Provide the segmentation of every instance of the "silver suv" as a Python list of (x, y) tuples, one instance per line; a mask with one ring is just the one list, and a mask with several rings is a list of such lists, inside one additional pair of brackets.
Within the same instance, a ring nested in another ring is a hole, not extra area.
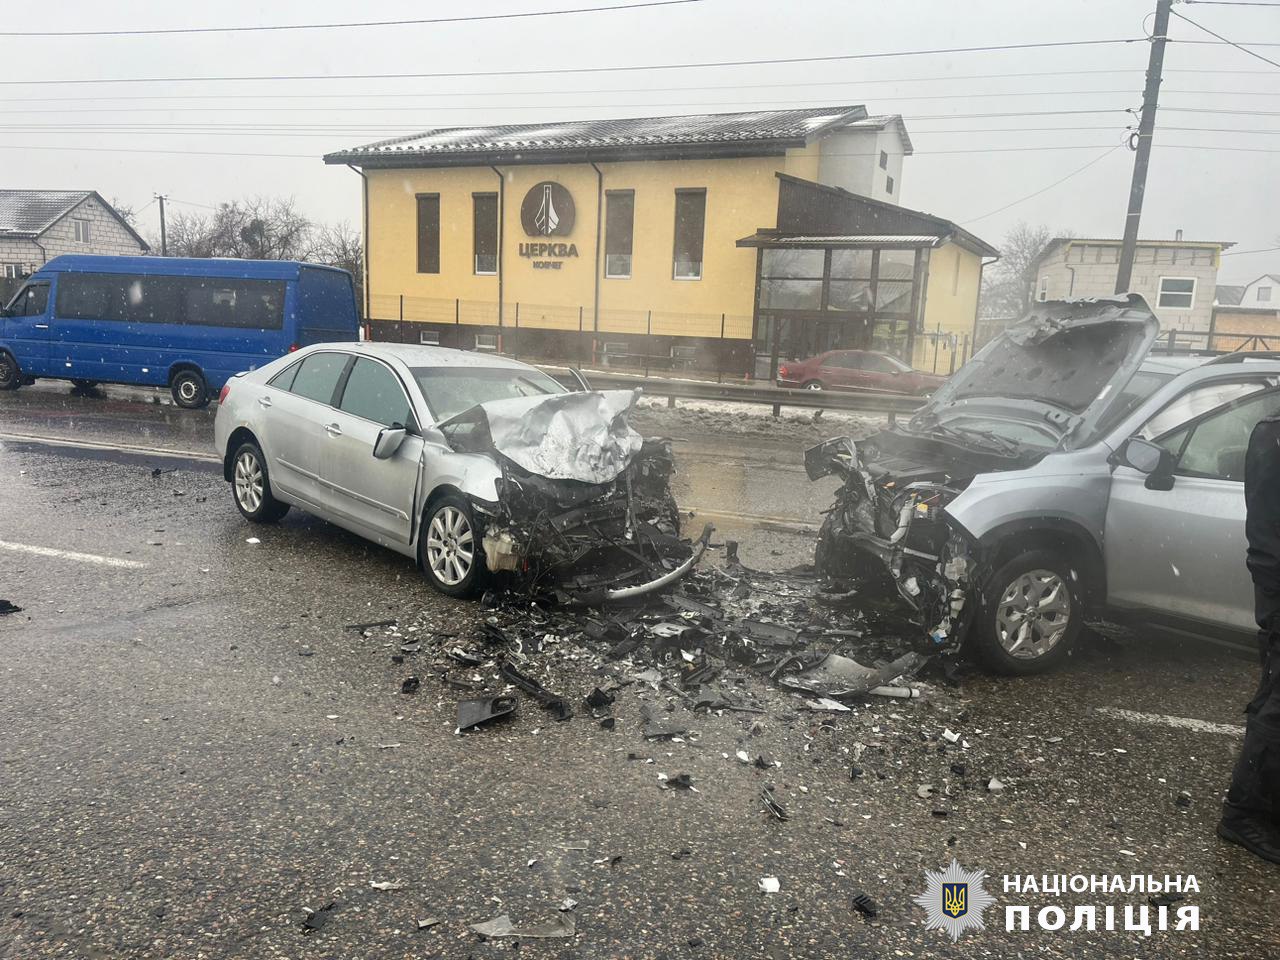
[(1252, 587), (1245, 561), (1243, 473), (1248, 438), (1257, 420), (1280, 413), (1280, 361), (1267, 355), (1147, 357), (1159, 326), (1140, 296), (1110, 300), (1045, 302), (977, 354), (904, 426), (890, 428), (864, 441), (832, 440), (808, 452), (805, 463), (812, 478), (835, 472), (845, 479), (820, 534), (816, 557), (819, 568), (836, 576), (886, 580), (915, 608), (933, 643), (940, 647), (969, 641), (990, 667), (1010, 675), (1042, 672), (1064, 658), (1087, 620), (1129, 621), (1218, 641), (1249, 644), (1254, 627)]

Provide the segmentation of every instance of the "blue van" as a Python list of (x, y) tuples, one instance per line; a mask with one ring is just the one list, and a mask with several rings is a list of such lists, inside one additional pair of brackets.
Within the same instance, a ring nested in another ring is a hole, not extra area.
[(55, 257), (30, 277), (0, 313), (0, 390), (12, 389), (41, 377), (67, 379), (81, 387), (105, 383), (169, 386), (179, 407), (202, 408), (234, 373), (255, 368), (310, 343), (359, 340), (359, 322), (351, 275), (345, 270), (293, 261), (271, 261), (75, 255)]

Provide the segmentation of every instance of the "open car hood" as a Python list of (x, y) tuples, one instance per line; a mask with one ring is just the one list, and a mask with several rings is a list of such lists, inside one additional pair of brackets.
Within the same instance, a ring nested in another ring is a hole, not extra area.
[(1099, 416), (1110, 400), (1121, 392), (1138, 369), (1159, 332), (1158, 320), (1142, 297), (1133, 293), (1111, 298), (1035, 302), (1027, 315), (991, 341), (934, 393), (912, 422), (943, 420), (967, 408), (1049, 421), (1063, 434)]
[(640, 451), (644, 439), (627, 423), (626, 415), (633, 409), (640, 394), (639, 389), (575, 392), (498, 400), (478, 404), (437, 425), (453, 448), (469, 452), (490, 452), (503, 456), (532, 474), (555, 480), (575, 480), (593, 484), (608, 483), (622, 473)]

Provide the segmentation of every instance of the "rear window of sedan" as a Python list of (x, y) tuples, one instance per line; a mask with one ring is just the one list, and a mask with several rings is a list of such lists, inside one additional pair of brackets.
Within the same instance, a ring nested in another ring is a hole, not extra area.
[(558, 381), (539, 371), (531, 369), (468, 367), (418, 367), (411, 370), (434, 416), (440, 421), (448, 419), (480, 403), (498, 400), (569, 392)]

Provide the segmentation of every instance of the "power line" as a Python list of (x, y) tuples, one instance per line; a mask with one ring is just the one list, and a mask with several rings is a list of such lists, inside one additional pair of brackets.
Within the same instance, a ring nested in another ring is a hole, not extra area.
[(1059, 179), (1036, 191), (988, 212), (976, 217), (959, 221), (967, 225), (972, 224), (995, 215), (1049, 191), (1093, 166), (1123, 147), (1125, 145), (1122, 141)]
[(521, 19), (621, 11), (697, 3), (703, 0), (650, 0), (621, 6), (603, 6), (531, 11), (506, 14), (497, 14), (421, 19), (339, 22), (329, 23), (177, 28), (161, 28), (126, 30), (24, 31), (0, 31), (0, 36), (28, 38), (146, 36), (163, 35), (263, 32), (299, 30), (313, 30), (405, 26)]
[(1252, 254), (1267, 253), (1280, 250), (1280, 246), (1273, 246), (1275, 247), (1250, 250), (1236, 250), (1226, 251), (1219, 254), (1221, 256), (1228, 256)]
[(614, 73), (647, 70), (662, 70), (834, 62), (920, 56), (1110, 45), (1145, 42), (1145, 38), (1117, 38), (1093, 40), (1042, 42), (839, 55), (665, 64), (519, 69), (492, 71), (455, 71), (423, 73), (273, 75), (245, 76), (85, 78), (79, 79), (25, 80), (0, 80), (3, 85), (52, 85), (112, 83), (260, 82), (313, 80), (432, 79), (485, 76), (517, 76)]
[(1171, 8), (1170, 13), (1187, 23), (1229, 45), (1253, 57), (1280, 69), (1280, 61), (1270, 59), (1240, 44), (1230, 40), (1224, 36), (1181, 14)]
[[(563, 96), (564, 90), (521, 90), (513, 90), (386, 92), (358, 93), (236, 94), (229, 93), (120, 95), (116, 94), (23, 98), (23, 103), (49, 103), (95, 101), (153, 101), (214, 99), (221, 100), (292, 100), (446, 98), (465, 96)], [(1133, 75), (1134, 71), (1125, 69), (1017, 72), (961, 75), (936, 75), (920, 77), (870, 78), (857, 80), (815, 81), (803, 80), (748, 84), (689, 85), (662, 87), (607, 88), (595, 91), (600, 94), (677, 92), (716, 90), (771, 89), (797, 86), (814, 87), (884, 85), (907, 83), (951, 83), (958, 80), (1013, 79), (1111, 74)], [(1167, 73), (1251, 75), (1273, 76), (1271, 70), (1185, 69), (1164, 71)], [(1272, 95), (1268, 92), (1235, 91), (1243, 95)], [(1179, 91), (1187, 93), (1200, 93), (1206, 91)], [(947, 96), (968, 96), (968, 94), (950, 94)], [(1045, 91), (1049, 96), (1057, 91)]]
[(1259, 2), (1259, 0), (1181, 0), (1182, 3), (1190, 5), (1246, 6), (1255, 7), (1265, 7), (1280, 10), (1280, 3), (1270, 2)]

